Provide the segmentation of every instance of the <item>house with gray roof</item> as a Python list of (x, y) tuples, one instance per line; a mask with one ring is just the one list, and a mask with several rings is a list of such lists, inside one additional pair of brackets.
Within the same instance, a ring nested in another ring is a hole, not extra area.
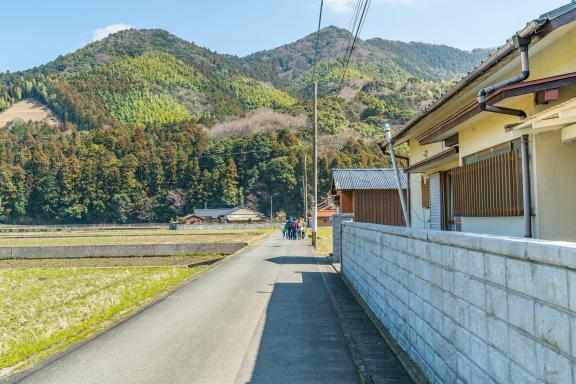
[[(400, 226), (404, 224), (396, 176), (392, 168), (381, 168), (379, 169), (333, 169), (332, 186), (331, 191), (339, 213), (353, 213), (355, 221), (389, 225), (396, 225)], [(408, 180), (406, 174), (401, 170), (400, 177), (401, 187), (406, 195), (408, 188)]]
[(258, 222), (265, 221), (266, 217), (261, 213), (251, 209), (243, 207), (234, 207), (232, 208), (198, 209), (194, 209), (194, 212), (184, 218), (184, 222), (191, 224), (208, 223), (239, 223)]

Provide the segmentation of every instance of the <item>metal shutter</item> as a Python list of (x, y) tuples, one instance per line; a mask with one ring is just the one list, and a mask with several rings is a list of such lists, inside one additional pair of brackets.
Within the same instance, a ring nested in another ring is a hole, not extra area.
[(430, 229), (441, 230), (442, 228), (441, 221), (442, 223), (441, 212), (441, 190), (440, 175), (441, 174), (437, 173), (430, 176), (428, 185), (430, 189)]

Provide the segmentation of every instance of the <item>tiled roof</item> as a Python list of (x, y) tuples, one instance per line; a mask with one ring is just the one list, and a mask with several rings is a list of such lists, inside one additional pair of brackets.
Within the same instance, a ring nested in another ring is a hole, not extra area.
[[(397, 189), (397, 184), (396, 177), (393, 169), (333, 169), (333, 184), (336, 190), (370, 190)], [(407, 180), (407, 176), (401, 169), (400, 176), (401, 183), (403, 189), (406, 189), (408, 184)]]
[(576, 9), (576, 1), (571, 1), (571, 2), (554, 10), (547, 12), (540, 16), (540, 19), (554, 19), (565, 14), (566, 13), (575, 9)]
[(220, 217), (234, 212), (242, 208), (238, 207), (235, 207), (233, 208), (228, 208), (206, 209), (195, 209), (194, 211), (194, 215), (205, 218), (207, 217), (215, 219)]
[[(513, 40), (509, 39), (505, 44), (497, 48), (489, 57), (484, 60), (476, 67), (458, 81), (452, 88), (448, 89), (435, 100), (419, 111), (416, 116), (397, 131), (394, 135), (394, 139), (396, 140), (402, 137), (427, 115), (434, 110), (456, 95), (476, 79), (486, 73), (488, 69), (505, 62), (503, 58), (511, 54), (515, 51)], [(529, 32), (533, 33), (543, 26), (546, 22), (556, 20), (568, 13), (576, 10), (576, 2), (574, 0), (565, 5), (541, 15), (540, 17), (529, 22), (524, 29), (517, 33)]]
[(318, 211), (317, 213), (318, 217), (331, 217), (335, 215), (336, 213), (336, 209), (330, 209), (332, 210), (328, 210)]

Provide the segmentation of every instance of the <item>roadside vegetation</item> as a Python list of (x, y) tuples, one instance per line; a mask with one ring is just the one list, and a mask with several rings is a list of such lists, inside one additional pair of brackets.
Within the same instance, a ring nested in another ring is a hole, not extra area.
[(162, 291), (171, 289), (187, 278), (206, 269), (207, 267), (188, 268), (184, 267), (134, 267), (130, 268), (77, 268), (0, 270), (0, 370), (32, 357), (41, 358), (47, 350), (57, 345), (58, 349), (83, 338), (105, 325), (105, 321), (119, 315), (131, 312)]
[(333, 227), (319, 227), (317, 235), (317, 245), (316, 254), (319, 255), (326, 256), (333, 252)]

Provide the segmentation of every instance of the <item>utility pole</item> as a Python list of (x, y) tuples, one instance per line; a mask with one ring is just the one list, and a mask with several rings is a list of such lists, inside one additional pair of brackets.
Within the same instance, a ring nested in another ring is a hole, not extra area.
[(313, 135), (313, 190), (312, 213), (312, 244), (316, 249), (317, 243), (317, 215), (318, 181), (317, 154), (318, 128), (317, 103), (317, 82), (314, 82), (314, 97), (313, 120), (314, 118), (313, 125), (314, 132)]
[(270, 220), (273, 221), (273, 196), (271, 193), (270, 198)]
[(306, 222), (308, 219), (308, 210), (307, 181), (307, 155), (305, 151), (304, 154), (303, 175), (303, 192), (304, 218)]

